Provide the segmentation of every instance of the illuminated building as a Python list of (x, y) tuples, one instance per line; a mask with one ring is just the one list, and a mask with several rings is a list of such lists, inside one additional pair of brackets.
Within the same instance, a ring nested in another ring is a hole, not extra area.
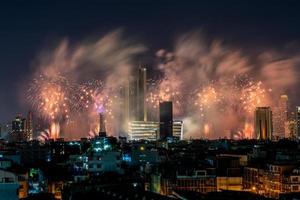
[(12, 122), (12, 132), (21, 132), (25, 131), (26, 123), (25, 124), (26, 120), (27, 119), (24, 119), (19, 116), (17, 116)]
[(279, 195), (285, 193), (300, 192), (300, 173), (299, 169), (295, 169), (295, 165), (291, 164), (283, 164), (277, 163), (279, 164), (267, 164), (267, 168), (251, 167), (248, 166), (244, 168), (243, 185), (244, 190), (249, 191), (263, 195), (267, 197), (274, 198), (279, 198)]
[(285, 123), (285, 135), (286, 133), (285, 137), (288, 138), (293, 139), (297, 139), (297, 125), (296, 120), (291, 119), (289, 120)]
[(285, 133), (286, 129), (285, 130), (285, 125), (288, 120), (288, 96), (286, 95), (281, 95), (279, 101), (278, 106), (274, 108), (273, 113), (273, 136), (276, 138), (284, 138), (287, 133)]
[(26, 119), (22, 118), (19, 116), (17, 116), (12, 122), (12, 129), (10, 133), (10, 141), (13, 142), (21, 141), (25, 141), (27, 140), (26, 133)]
[(199, 170), (193, 175), (177, 175), (176, 178), (176, 182), (175, 186), (176, 190), (200, 192), (202, 193), (215, 192), (217, 189), (216, 181), (216, 177), (213, 175), (208, 175), (206, 171), (207, 170)]
[(274, 164), (269, 164), (267, 170), (264, 171), (263, 179), (264, 191), (263, 191), (265, 196), (267, 197), (274, 198), (279, 198), (280, 193), (299, 192), (300, 190), (300, 175), (299, 170), (292, 170), (296, 167), (294, 165)]
[(227, 190), (236, 191), (242, 191), (242, 177), (217, 177), (217, 191)]
[(120, 104), (123, 111), (121, 114), (121, 120), (122, 128), (123, 132), (124, 132), (128, 133), (129, 129), (128, 125), (132, 121), (147, 121), (147, 110), (146, 99), (147, 87), (146, 82), (147, 76), (147, 72), (146, 68), (142, 67), (139, 67), (138, 71), (136, 74), (135, 72), (133, 76), (130, 76), (128, 80), (124, 82), (124, 86), (122, 87), (121, 92), (122, 100)]
[(159, 133), (159, 124), (158, 122), (142, 121), (133, 121), (129, 123), (129, 130), (128, 134), (129, 136), (129, 140), (156, 140), (157, 137)]
[(260, 140), (271, 140), (272, 138), (272, 112), (270, 108), (271, 107), (257, 107), (255, 111), (254, 118), (254, 131), (256, 135), (256, 138)]
[[(159, 122), (143, 121), (133, 121), (129, 123), (129, 130), (128, 134), (129, 136), (129, 140), (155, 140), (158, 138), (160, 129)], [(173, 128), (173, 136), (180, 140), (184, 139), (183, 138), (183, 122), (178, 120), (174, 120), (173, 123), (172, 130)]]
[(27, 141), (32, 140), (33, 138), (33, 118), (32, 113), (30, 110), (27, 115), (26, 124), (26, 137)]
[(300, 106), (297, 106), (296, 109), (296, 120), (297, 132), (297, 136), (299, 139), (300, 135)]
[(241, 173), (240, 168), (244, 163), (245, 158), (241, 155), (221, 154), (217, 156), (216, 168), (217, 174), (216, 182), (217, 186), (217, 191), (225, 190), (240, 191), (242, 190), (242, 177)]
[(159, 103), (159, 112), (160, 130), (160, 139), (165, 139), (173, 136), (173, 115), (172, 102), (168, 101), (168, 102), (167, 101)]
[(180, 140), (184, 139), (183, 138), (183, 121), (175, 120), (173, 122), (173, 137), (178, 138)]

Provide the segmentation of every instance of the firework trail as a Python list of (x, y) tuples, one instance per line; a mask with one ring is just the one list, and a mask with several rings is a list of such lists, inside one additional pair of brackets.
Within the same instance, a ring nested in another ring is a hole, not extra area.
[(81, 111), (89, 113), (91, 119), (95, 119), (91, 123), (89, 132), (88, 134), (90, 138), (92, 134), (93, 135), (97, 135), (99, 131), (99, 125), (98, 114), (103, 113), (106, 117), (105, 121), (108, 132), (112, 132), (113, 130), (114, 124), (116, 124), (115, 117), (119, 113), (118, 104), (120, 101), (120, 97), (116, 89), (112, 88), (105, 87), (104, 83), (100, 80), (89, 80), (88, 82), (81, 84), (79, 91), (79, 97), (77, 106)]
[(74, 110), (73, 92), (76, 86), (71, 83), (68, 79), (58, 74), (54, 77), (48, 77), (43, 75), (39, 75), (37, 79), (36, 77), (31, 84), (29, 89), (27, 98), (32, 104), (32, 105), (44, 119), (52, 121), (58, 121), (69, 118), (71, 112), (75, 111)]
[[(146, 100), (149, 111), (157, 119), (159, 101), (172, 101), (174, 118), (184, 120), (186, 137), (202, 137), (217, 138), (222, 137), (233, 130), (237, 132), (237, 137), (251, 136), (253, 112), (256, 106), (272, 106), (274, 102), (274, 94), (280, 94), (297, 82), (297, 76), (293, 67), (300, 62), (298, 58), (281, 57), (276, 54), (269, 53), (257, 56), (254, 62), (238, 50), (225, 46), (219, 41), (206, 41), (199, 31), (182, 35), (177, 41), (173, 50), (169, 51), (162, 49), (156, 52), (157, 69), (161, 73), (161, 77), (149, 80)], [(46, 56), (39, 69), (40, 75), (36, 77), (30, 87), (28, 99), (37, 111), (47, 120), (54, 123), (58, 122), (62, 123), (66, 120), (78, 118), (82, 115), (88, 117), (86, 121), (89, 125), (90, 129), (80, 132), (97, 132), (98, 113), (105, 113), (108, 131), (115, 135), (119, 134), (113, 129), (120, 126), (119, 116), (121, 112), (120, 106), (121, 102), (120, 89), (129, 78), (133, 70), (135, 55), (145, 51), (145, 46), (122, 40), (118, 31), (111, 33), (95, 42), (71, 47), (65, 41), (53, 52)]]
[[(159, 103), (165, 101), (172, 101), (173, 103), (173, 110), (174, 114), (178, 116), (182, 114), (183, 114), (183, 110), (182, 103), (184, 99), (184, 94), (175, 87), (173, 86), (175, 85), (170, 83), (171, 81), (167, 79), (161, 78), (163, 79), (151, 79), (148, 84), (150, 85), (148, 93), (146, 98), (146, 102), (149, 110), (152, 115), (157, 116), (155, 117), (151, 117), (157, 119), (159, 106)], [(190, 96), (186, 93), (186, 97)]]
[[(95, 112), (97, 115), (97, 110), (104, 109), (108, 116), (107, 120), (113, 117), (116, 128), (119, 120), (115, 119), (119, 112), (116, 108), (112, 111), (113, 104), (119, 104), (116, 102), (118, 90), (123, 82), (129, 78), (136, 56), (146, 50), (145, 46), (135, 43), (131, 38), (130, 40), (123, 38), (122, 30), (118, 29), (107, 34), (95, 41), (84, 41), (77, 45), (70, 45), (67, 39), (63, 40), (55, 49), (43, 52), (39, 55), (33, 81), (30, 86), (28, 98), (29, 102), (34, 108), (49, 124), (59, 122), (66, 138), (74, 138), (82, 137), (83, 132), (87, 134), (89, 130), (85, 130), (95, 119)], [(109, 135), (117, 135), (117, 131), (111, 131)], [(100, 78), (103, 82), (92, 80)], [(82, 118), (86, 118), (85, 122), (82, 122)], [(73, 127), (66, 126), (71, 123)]]
[[(284, 91), (295, 82), (294, 66), (299, 60), (292, 58), (278, 58), (274, 55), (260, 56), (256, 59), (257, 63), (253, 63), (249, 61), (249, 57), (245, 56), (242, 52), (229, 47), (224, 46), (221, 42), (217, 41), (209, 42), (202, 37), (201, 33), (192, 32), (184, 35), (178, 39), (173, 51), (169, 51), (162, 49), (157, 52), (158, 67), (163, 75), (162, 81), (160, 81), (153, 96), (148, 99), (159, 99), (157, 94), (163, 93), (171, 87), (171, 91), (176, 91), (184, 97), (184, 101), (181, 105), (183, 112), (175, 113), (175, 118), (184, 119), (182, 120), (188, 124), (185, 128), (186, 137), (201, 137), (209, 135), (209, 138), (215, 138), (222, 137), (231, 132), (246, 131), (242, 135), (250, 135), (253, 113), (254, 109), (258, 106), (274, 106), (274, 93), (279, 94)], [(275, 88), (276, 92), (272, 92)]]

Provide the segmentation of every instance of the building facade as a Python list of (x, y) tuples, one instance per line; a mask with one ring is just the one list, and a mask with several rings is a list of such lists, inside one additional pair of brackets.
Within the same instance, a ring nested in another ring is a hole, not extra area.
[(164, 101), (166, 102), (161, 102), (159, 105), (159, 113), (160, 131), (160, 139), (164, 140), (165, 139), (173, 136), (173, 113), (172, 102), (170, 101)]
[(254, 130), (256, 137), (256, 139), (261, 140), (272, 140), (273, 127), (272, 118), (272, 112), (270, 107), (257, 107), (255, 111), (254, 118)]

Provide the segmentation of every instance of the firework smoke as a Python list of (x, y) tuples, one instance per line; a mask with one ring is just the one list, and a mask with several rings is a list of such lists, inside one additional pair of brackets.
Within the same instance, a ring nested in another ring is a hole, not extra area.
[(299, 63), (299, 59), (291, 58), (281, 58), (276, 54), (262, 54), (256, 59), (257, 63), (250, 62), (248, 57), (241, 52), (225, 46), (219, 41), (207, 42), (199, 32), (194, 32), (181, 36), (175, 46), (174, 50), (170, 52), (163, 49), (159, 50), (156, 54), (159, 60), (159, 69), (164, 73), (164, 78), (159, 87), (159, 91), (166, 88), (174, 88), (181, 93), (184, 93), (185, 99), (184, 108), (183, 115), (177, 115), (176, 118), (182, 118), (189, 125), (185, 125), (186, 129), (186, 138), (193, 137), (204, 137), (215, 138), (227, 136), (232, 131), (244, 131), (245, 137), (250, 137), (251, 128), (249, 125), (253, 117), (253, 112), (256, 106), (273, 106), (274, 94), (278, 95), (285, 91), (291, 86), (296, 83), (297, 77), (294, 68), (297, 63)]
[[(33, 82), (28, 92), (28, 99), (37, 112), (43, 116), (49, 121), (49, 124), (58, 123), (62, 123), (63, 137), (70, 138), (76, 138), (87, 134), (89, 130), (85, 130), (87, 127), (81, 124), (75, 128), (76, 121), (82, 122), (82, 118), (86, 118), (85, 123), (92, 123), (94, 115), (98, 113), (101, 106), (109, 115), (114, 116), (111, 110), (112, 104), (111, 99), (114, 98), (115, 94), (121, 86), (123, 82), (127, 80), (132, 70), (135, 56), (146, 50), (144, 46), (136, 44), (131, 41), (123, 39), (121, 31), (117, 30), (106, 35), (97, 41), (86, 42), (79, 45), (71, 46), (67, 40), (62, 41), (58, 47), (52, 51), (45, 52), (39, 56), (36, 72), (34, 75)], [(93, 79), (97, 80), (102, 79), (104, 86), (109, 86), (110, 90), (103, 90), (103, 87), (94, 82), (89, 85), (85, 84)], [(115, 112), (119, 112), (116, 107)], [(115, 127), (119, 126), (115, 123)], [(68, 118), (68, 120), (63, 119)]]
[[(182, 35), (177, 41), (173, 50), (169, 51), (164, 49), (159, 50), (156, 54), (157, 66), (152, 66), (161, 72), (160, 78), (151, 81), (146, 100), (151, 114), (157, 117), (159, 101), (173, 101), (174, 118), (183, 120), (185, 124), (185, 137), (201, 138), (199, 137), (217, 138), (226, 136), (234, 130), (238, 138), (251, 138), (253, 130), (251, 126), (254, 108), (258, 106), (272, 106), (277, 95), (281, 94), (296, 83), (298, 76), (293, 68), (300, 62), (298, 57), (288, 57), (272, 51), (255, 56), (251, 55), (251, 59), (241, 51), (225, 46), (219, 41), (208, 41), (198, 31)], [(94, 42), (86, 42), (75, 46), (70, 45), (66, 39), (53, 51), (47, 52), (41, 55), (35, 76), (29, 91), (29, 99), (33, 106), (45, 119), (49, 120), (49, 124), (61, 123), (60, 127), (64, 132), (66, 138), (77, 138), (88, 135), (92, 136), (98, 134), (98, 113), (103, 112), (106, 117), (108, 134), (119, 134), (117, 127), (121, 127), (119, 118), (120, 114), (120, 90), (129, 79), (135, 65), (136, 56), (144, 52), (147, 49), (143, 46), (124, 39), (120, 31), (115, 31)]]

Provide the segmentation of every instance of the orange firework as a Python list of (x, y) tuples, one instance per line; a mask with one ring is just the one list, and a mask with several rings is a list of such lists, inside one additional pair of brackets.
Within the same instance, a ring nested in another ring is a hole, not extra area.
[(243, 106), (244, 110), (252, 114), (254, 111), (256, 107), (266, 105), (267, 98), (266, 91), (263, 87), (262, 82), (260, 81), (256, 83), (251, 81), (250, 81), (246, 87), (242, 88), (241, 93), (240, 100)]
[(69, 119), (69, 114), (73, 107), (72, 101), (71, 90), (72, 90), (71, 85), (67, 79), (59, 75), (55, 77), (49, 78), (41, 75), (36, 79), (35, 78), (30, 87), (28, 91), (28, 98), (37, 112), (45, 118), (51, 121), (59, 121), (62, 119)]

